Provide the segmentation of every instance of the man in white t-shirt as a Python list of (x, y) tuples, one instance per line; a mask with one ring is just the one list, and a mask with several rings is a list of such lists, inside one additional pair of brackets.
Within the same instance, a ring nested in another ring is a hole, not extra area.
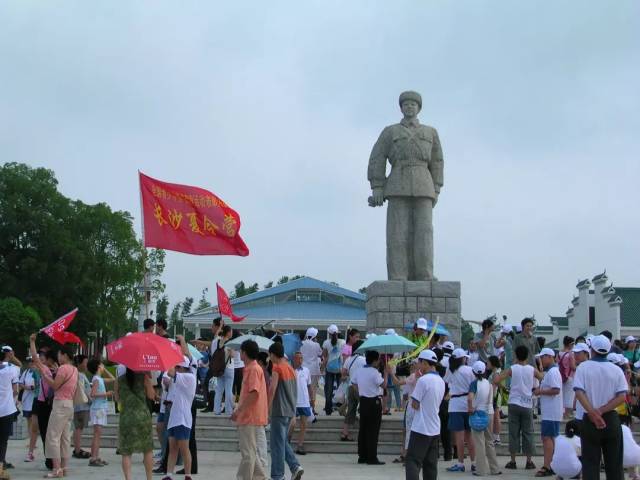
[(555, 443), (555, 438), (559, 435), (560, 425), (563, 415), (562, 378), (559, 370), (555, 362), (555, 352), (549, 348), (543, 348), (536, 356), (541, 362), (544, 373), (536, 371), (536, 375), (541, 382), (539, 387), (534, 390), (534, 394), (540, 396), (541, 420), (541, 432), (544, 456), (544, 464), (539, 471), (537, 476), (546, 476), (553, 473), (551, 466)]
[(623, 372), (618, 366), (607, 361), (606, 356), (612, 348), (608, 338), (602, 335), (591, 338), (591, 359), (580, 364), (576, 370), (574, 381), (574, 388), (577, 400), (585, 410), (581, 424), (582, 479), (587, 480), (597, 480), (600, 475), (600, 459), (603, 459), (607, 479), (622, 479), (624, 474), (623, 469), (623, 445), (620, 419), (615, 409), (625, 401), (628, 385)]
[(440, 404), (445, 394), (445, 384), (435, 368), (438, 363), (436, 354), (431, 350), (423, 350), (419, 356), (419, 367), (422, 373), (411, 395), (411, 407), (415, 410), (406, 457), (406, 480), (419, 480), (422, 469), (424, 479), (433, 479), (437, 478), (438, 441), (440, 433), (440, 419), (439, 414)]
[[(576, 367), (582, 363), (590, 359), (590, 350), (589, 346), (585, 343), (576, 343), (572, 350), (576, 364)], [(575, 421), (581, 422), (583, 418), (584, 414), (584, 409), (580, 403), (574, 397), (574, 401)]]
[(312, 381), (309, 369), (303, 366), (303, 354), (299, 351), (294, 354), (293, 361), (293, 365), (296, 376), (297, 395), (296, 406), (296, 416), (292, 424), (290, 433), (292, 433), (299, 421), (300, 430), (295, 453), (299, 455), (307, 455), (304, 446), (304, 442), (307, 425), (309, 418), (313, 422), (315, 418), (312, 411), (310, 402)]
[(385, 380), (378, 370), (379, 362), (379, 353), (375, 351), (366, 351), (366, 364), (363, 368), (359, 369), (351, 380), (352, 384), (357, 386), (358, 390), (360, 406), (360, 419), (358, 441), (358, 464), (382, 465), (385, 463), (378, 459), (377, 454), (378, 441), (382, 415), (382, 406), (381, 402), (382, 390)]

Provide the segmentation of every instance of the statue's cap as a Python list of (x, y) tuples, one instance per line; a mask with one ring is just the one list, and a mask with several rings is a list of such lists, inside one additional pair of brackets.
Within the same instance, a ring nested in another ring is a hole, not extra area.
[(414, 91), (405, 91), (400, 94), (399, 100), (399, 104), (401, 107), (404, 101), (412, 100), (418, 103), (420, 109), (421, 107), (422, 109), (422, 99), (420, 94)]

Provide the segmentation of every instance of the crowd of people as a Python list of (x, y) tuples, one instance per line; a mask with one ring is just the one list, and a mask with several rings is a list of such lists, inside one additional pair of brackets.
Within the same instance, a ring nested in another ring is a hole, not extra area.
[[(198, 339), (189, 347), (182, 336), (175, 337), (184, 359), (166, 372), (138, 372), (117, 364), (114, 376), (99, 359), (73, 354), (68, 346), (38, 348), (35, 334), (30, 337), (29, 355), (22, 364), (10, 346), (3, 346), (0, 367), (0, 479), (9, 478), (10, 463), (6, 461), (7, 442), (20, 407), (27, 421), (28, 443), (24, 462), (35, 462), (38, 434), (43, 442), (47, 478), (61, 478), (69, 473), (70, 458), (85, 459), (91, 467), (107, 466), (100, 453), (102, 430), (108, 422), (111, 398), (119, 411), (118, 447), (125, 479), (131, 479), (132, 455), (141, 452), (147, 478), (159, 473), (167, 480), (180, 473), (188, 480), (197, 472), (196, 415), (199, 409), (230, 417), (237, 426), (241, 459), (236, 478), (284, 480), (287, 466), (292, 480), (299, 480), (305, 472), (298, 458), (306, 454), (305, 435), (308, 425), (318, 420), (316, 398), (324, 390), (324, 416), (342, 415), (344, 419), (339, 441), (355, 442), (352, 431), (358, 422), (358, 464), (382, 465), (377, 450), (382, 418), (395, 410), (402, 413), (404, 432), (397, 463), (404, 463), (406, 479), (436, 478), (439, 458), (449, 463), (445, 470), (487, 477), (518, 468), (517, 459), (522, 453), (525, 467), (539, 477), (558, 475), (568, 479), (580, 475), (587, 480), (598, 478), (602, 467), (608, 479), (622, 479), (626, 467), (634, 480), (640, 480), (635, 468), (640, 462), (640, 451), (628, 427), (639, 410), (635, 394), (635, 371), (640, 369), (635, 337), (614, 343), (609, 332), (577, 339), (565, 336), (559, 353), (547, 347), (534, 334), (534, 319), (526, 318), (515, 328), (506, 323), (498, 328), (494, 319), (487, 319), (465, 350), (439, 334), (430, 335), (428, 321), (418, 318), (409, 337), (420, 347), (419, 357), (358, 350), (365, 340), (357, 329), (349, 329), (343, 337), (335, 324), (328, 327), (326, 340), (319, 342), (317, 328), (309, 328), (290, 354), (277, 336), (267, 349), (250, 339), (243, 342), (238, 350), (227, 345), (239, 334), (219, 319), (212, 323), (212, 340)], [(495, 445), (500, 444), (501, 417), (507, 417), (509, 461), (501, 468), (496, 457)], [(537, 470), (533, 419), (539, 418), (543, 463)], [(145, 333), (168, 337), (166, 323), (146, 320)], [(81, 449), (82, 433), (90, 424), (92, 432), (90, 451)], [(153, 457), (154, 433), (162, 449)], [(203, 357), (198, 359), (190, 352), (194, 345)], [(560, 433), (562, 420), (568, 420), (564, 434)], [(384, 335), (397, 334), (390, 328)]]

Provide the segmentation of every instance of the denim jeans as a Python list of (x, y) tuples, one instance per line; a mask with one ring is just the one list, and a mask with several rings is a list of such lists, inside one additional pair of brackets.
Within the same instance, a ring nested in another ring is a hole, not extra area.
[(233, 411), (233, 394), (232, 392), (234, 380), (234, 369), (230, 368), (226, 368), (224, 374), (220, 377), (217, 378), (214, 401), (214, 414), (221, 414), (221, 406), (223, 393), (224, 391), (225, 403), (225, 414), (230, 416)]
[(333, 408), (333, 399), (334, 391), (340, 383), (341, 375), (340, 373), (325, 372), (325, 384), (324, 388), (325, 398), (325, 411), (327, 415), (331, 415)]
[(300, 465), (288, 440), (288, 432), (292, 417), (286, 417), (272, 416), (271, 421), (270, 441), (271, 455), (271, 480), (284, 480), (285, 469), (284, 468), (284, 461), (288, 464), (291, 473), (295, 472)]

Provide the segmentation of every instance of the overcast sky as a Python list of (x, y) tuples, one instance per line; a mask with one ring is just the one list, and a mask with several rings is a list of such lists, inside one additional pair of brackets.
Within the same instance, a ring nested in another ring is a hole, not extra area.
[(437, 1), (111, 2), (14, 0), (0, 3), (0, 161), (15, 161), (54, 169), (64, 195), (89, 203), (104, 202), (134, 215), (138, 233), (140, 214), (137, 169), (162, 180), (201, 186), (215, 192), (242, 215), (242, 235), (252, 252), (249, 257), (201, 257), (168, 252), (164, 280), (172, 303), (219, 282), (230, 291), (238, 280), (263, 283), (283, 275), (304, 274), (356, 290), (376, 279), (385, 279), (385, 210), (368, 208), (367, 159), (381, 128), (401, 119), (396, 96), (407, 88), (423, 93), (422, 122), (438, 128), (445, 156), (445, 184), (435, 212), (435, 273), (440, 280), (461, 280), (463, 316), (472, 320), (506, 312), (514, 321), (534, 312), (541, 321), (566, 311), (579, 279), (594, 276), (605, 268), (618, 286), (640, 286), (639, 220), (640, 3), (635, 0), (538, 2)]

